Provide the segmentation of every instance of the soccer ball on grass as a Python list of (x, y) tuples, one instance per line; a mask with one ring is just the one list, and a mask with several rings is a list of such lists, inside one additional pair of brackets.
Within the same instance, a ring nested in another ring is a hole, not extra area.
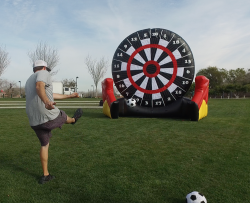
[(207, 201), (204, 195), (196, 191), (194, 191), (190, 193), (186, 196), (186, 203), (207, 203)]

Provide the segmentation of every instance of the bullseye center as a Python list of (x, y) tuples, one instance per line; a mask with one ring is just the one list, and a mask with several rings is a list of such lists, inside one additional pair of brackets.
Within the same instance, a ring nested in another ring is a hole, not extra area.
[(146, 76), (151, 78), (155, 77), (159, 74), (160, 70), (160, 68), (159, 64), (155, 61), (149, 61), (145, 63), (143, 67), (143, 71)]
[(148, 72), (150, 74), (154, 74), (157, 70), (156, 66), (153, 64), (149, 64), (146, 68), (146, 72)]

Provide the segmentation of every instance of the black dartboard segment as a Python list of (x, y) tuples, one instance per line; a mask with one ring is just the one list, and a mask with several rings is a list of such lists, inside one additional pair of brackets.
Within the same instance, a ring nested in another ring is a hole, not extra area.
[(119, 92), (127, 99), (134, 98), (138, 105), (142, 106), (155, 108), (165, 106), (184, 96), (190, 87), (194, 78), (195, 66), (193, 55), (191, 49), (182, 37), (171, 31), (159, 28), (155, 28), (153, 29), (149, 29), (141, 30), (130, 35), (122, 41), (115, 52), (112, 63), (112, 73), (114, 82)]

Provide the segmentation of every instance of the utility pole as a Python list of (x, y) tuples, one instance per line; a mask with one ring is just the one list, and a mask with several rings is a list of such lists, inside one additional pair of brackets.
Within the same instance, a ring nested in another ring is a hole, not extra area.
[(21, 91), (21, 81), (19, 81), (20, 85), (20, 98), (22, 98)]
[(77, 92), (77, 78), (79, 78), (77, 75), (76, 80), (76, 91), (74, 92)]

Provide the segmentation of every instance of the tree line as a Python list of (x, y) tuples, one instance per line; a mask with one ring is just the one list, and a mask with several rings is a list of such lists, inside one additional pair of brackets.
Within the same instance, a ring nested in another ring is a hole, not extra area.
[[(39, 42), (34, 51), (27, 52), (27, 54), (30, 60), (31, 66), (37, 60), (43, 60), (47, 62), (47, 66), (51, 69), (50, 75), (52, 76), (57, 74), (59, 70), (55, 70), (60, 58), (59, 54), (57, 49), (50, 46), (44, 42)], [(5, 47), (0, 46), (0, 90), (3, 91), (9, 95), (12, 94), (16, 95), (19, 91), (20, 94), (24, 94), (24, 88), (20, 87), (20, 91), (17, 90), (18, 86), (17, 82), (2, 79), (1, 76), (4, 72), (10, 63), (9, 53), (7, 52)], [(103, 56), (100, 60), (93, 59), (88, 55), (85, 59), (85, 63), (86, 67), (92, 78), (95, 86), (95, 94), (97, 97), (97, 88), (98, 84), (105, 74), (107, 70), (109, 63)], [(66, 78), (61, 81), (65, 87), (76, 87), (76, 81), (70, 77), (70, 79)], [(19, 82), (21, 86), (21, 81), (19, 81)]]
[(228, 96), (232, 97), (236, 96), (243, 96), (247, 94), (250, 90), (250, 70), (245, 70), (244, 68), (230, 69), (232, 70), (221, 69), (215, 66), (209, 66), (209, 67), (199, 70), (196, 76), (202, 75), (206, 77), (210, 80), (209, 83), (209, 95), (214, 97), (219, 96), (225, 97)]

